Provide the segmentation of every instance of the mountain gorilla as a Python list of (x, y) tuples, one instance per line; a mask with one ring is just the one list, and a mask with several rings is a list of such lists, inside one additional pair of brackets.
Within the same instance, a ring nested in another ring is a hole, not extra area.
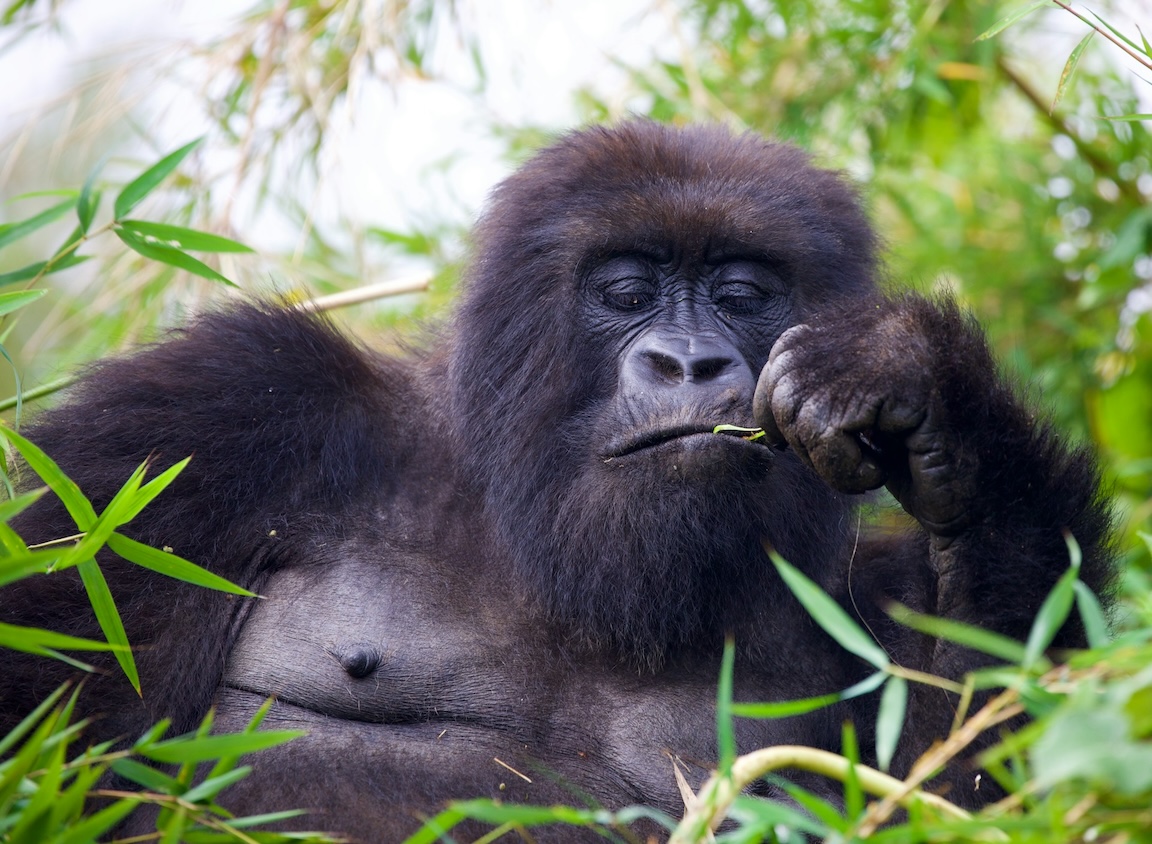
[[(131, 525), (136, 539), (177, 552), (267, 597), (252, 602), (189, 586), (108, 557), (103, 563), (142, 669), (143, 700), (114, 669), (88, 679), (82, 701), (92, 739), (137, 736), (161, 716), (188, 731), (215, 705), (218, 729), (240, 729), (269, 695), (277, 698), (265, 726), (306, 728), (308, 736), (255, 758), (255, 773), (225, 795), (236, 812), (314, 808), (307, 823), (371, 842), (396, 840), (453, 797), (652, 805), (677, 817), (683, 809), (671, 758), (683, 761), (695, 786), (715, 761), (714, 697), (725, 634), (735, 637), (737, 699), (783, 700), (844, 690), (871, 670), (821, 632), (784, 586), (764, 551), (770, 545), (854, 611), (898, 664), (954, 678), (983, 663), (973, 652), (899, 628), (883, 611), (891, 601), (1023, 639), (1043, 598), (1068, 565), (1065, 532), (1081, 545), (1084, 580), (1099, 590), (1110, 580), (1109, 517), (1090, 457), (1065, 445), (1002, 381), (978, 328), (951, 303), (877, 292), (876, 239), (850, 186), (791, 147), (713, 127), (679, 129), (633, 120), (564, 136), (499, 186), (475, 232), (474, 252), (456, 317), (437, 339), (405, 358), (379, 356), (348, 340), (323, 319), (271, 305), (244, 305), (205, 315), (156, 346), (94, 366), (64, 406), (44, 414), (30, 434), (102, 507), (139, 462), (152, 455), (159, 467), (193, 454), (189, 468)], [(26, 580), (0, 592), (0, 618), (90, 637), (100, 633), (71, 572)], [(839, 750), (842, 720), (853, 717), (867, 749), (878, 703), (874, 695), (797, 717), (737, 723), (741, 750), (784, 742)], [(71, 673), (64, 664), (6, 652), (0, 661), (3, 725), (8, 727)], [(915, 686), (894, 768), (899, 773), (949, 728), (954, 706), (939, 689)], [(863, 492), (885, 485), (912, 518), (905, 533), (871, 536), (855, 512)], [(74, 532), (60, 507), (46, 504), (20, 525), (29, 542)], [(978, 804), (973, 770), (960, 765), (942, 777), (950, 800)], [(764, 427), (760, 441), (712, 433), (718, 423)], [(537, 840), (564, 840), (587, 833), (553, 828)], [(1075, 645), (1081, 634), (1069, 624), (1056, 644)]]

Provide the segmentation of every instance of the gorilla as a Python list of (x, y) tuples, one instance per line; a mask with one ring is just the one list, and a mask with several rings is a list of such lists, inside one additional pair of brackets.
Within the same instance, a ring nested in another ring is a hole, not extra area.
[[(716, 762), (715, 691), (726, 635), (734, 639), (737, 700), (784, 700), (842, 691), (872, 671), (820, 630), (781, 581), (765, 550), (773, 548), (852, 611), (897, 663), (953, 679), (986, 663), (978, 653), (901, 628), (884, 611), (892, 602), (1024, 640), (1042, 600), (1069, 564), (1066, 533), (1083, 549), (1082, 580), (1105, 592), (1113, 575), (1109, 512), (1092, 457), (1054, 432), (1000, 375), (979, 329), (954, 303), (884, 290), (877, 240), (854, 188), (792, 147), (717, 127), (676, 128), (634, 120), (569, 133), (497, 187), (475, 230), (470, 264), (455, 316), (404, 357), (379, 355), (340, 334), (326, 319), (262, 302), (207, 313), (156, 345), (93, 366), (63, 405), (44, 413), (28, 432), (101, 507), (143, 459), (162, 467), (192, 454), (185, 472), (128, 527), (135, 540), (166, 547), (264, 596), (245, 600), (170, 580), (110, 556), (101, 561), (137, 653), (144, 698), (105, 660), (80, 699), (91, 741), (136, 737), (161, 717), (187, 732), (215, 706), (217, 730), (240, 730), (266, 698), (276, 698), (264, 726), (307, 729), (306, 737), (254, 757), (255, 772), (223, 796), (237, 813), (308, 808), (307, 824), (367, 842), (400, 840), (450, 799), (488, 796), (523, 803), (643, 804), (681, 815), (674, 759), (696, 787)], [(29, 579), (0, 591), (0, 619), (90, 637), (100, 636), (78, 579), (70, 572)], [(784, 743), (839, 750), (843, 721), (853, 719), (867, 750), (879, 702), (873, 694), (793, 718), (737, 722), (740, 750)], [(9, 728), (75, 670), (62, 663), (8, 652), (0, 656), (0, 728)], [(955, 703), (936, 687), (912, 687), (896, 773), (949, 730)], [(29, 542), (75, 532), (59, 504), (43, 502), (17, 525)], [(937, 781), (953, 802), (976, 806), (996, 790), (961, 763)], [(868, 529), (858, 509), (884, 486), (910, 516), (903, 528)], [(589, 831), (561, 827), (533, 832), (541, 842), (579, 839)], [(759, 440), (713, 432), (720, 423), (765, 429)], [(1054, 645), (1080, 645), (1081, 626), (1069, 622)], [(805, 783), (834, 796), (839, 784)]]

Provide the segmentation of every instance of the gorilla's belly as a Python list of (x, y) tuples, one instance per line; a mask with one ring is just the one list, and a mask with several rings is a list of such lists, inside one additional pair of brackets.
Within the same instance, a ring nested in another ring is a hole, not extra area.
[[(266, 697), (277, 697), (263, 728), (308, 730), (307, 736), (258, 757), (255, 774), (230, 793), (232, 811), (255, 812), (324, 806), (327, 816), (309, 823), (369, 840), (397, 840), (418, 826), (417, 815), (435, 814), (448, 796), (459, 799), (487, 797), (520, 802), (620, 807), (639, 803), (660, 808), (677, 818), (683, 810), (673, 764), (697, 787), (715, 758), (714, 705), (718, 666), (710, 661), (646, 676), (624, 666), (616, 670), (564, 654), (542, 629), (526, 630), (512, 598), (497, 591), (462, 588), (444, 579), (421, 580), (421, 561), (401, 557), (386, 564), (348, 557), (317, 569), (280, 571), (263, 592), (270, 597), (256, 604), (233, 651), (218, 700), (217, 730), (241, 730)], [(806, 732), (810, 743), (825, 744), (837, 727), (820, 715), (810, 721), (742, 722), (742, 737), (749, 746), (796, 740)], [(317, 784), (340, 782), (340, 795), (316, 796)]]

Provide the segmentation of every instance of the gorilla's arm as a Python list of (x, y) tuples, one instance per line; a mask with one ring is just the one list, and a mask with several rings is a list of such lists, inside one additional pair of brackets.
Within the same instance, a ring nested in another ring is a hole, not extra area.
[[(1109, 591), (1113, 570), (1109, 514), (1092, 457), (1083, 449), (1072, 448), (1020, 401), (998, 372), (980, 329), (951, 302), (935, 303), (910, 295), (893, 300), (856, 301), (849, 309), (833, 310), (785, 333), (775, 347), (757, 388), (757, 417), (774, 440), (785, 442), (837, 490), (859, 492), (885, 485), (923, 529), (920, 534), (863, 541), (852, 564), (849, 600), (898, 663), (954, 679), (989, 660), (967, 649), (914, 634), (884, 617), (882, 606), (894, 599), (921, 611), (977, 625), (1024, 641), (1041, 602), (1070, 563), (1065, 534), (1072, 534), (1084, 555), (1080, 577), (1099, 594)], [(947, 735), (953, 709), (937, 689), (916, 688), (909, 714), (915, 736)], [(1080, 625), (1068, 622), (1055, 641), (1056, 646), (1081, 645)]]
[[(287, 310), (249, 306), (203, 317), (162, 344), (94, 366), (63, 406), (45, 414), (26, 434), (59, 463), (100, 510), (139, 463), (150, 458), (158, 470), (192, 454), (184, 473), (123, 531), (136, 539), (174, 552), (257, 592), (272, 570), (291, 563), (292, 537), (339, 512), (367, 486), (384, 487), (394, 472), (398, 450), (378, 447), (395, 436), (394, 408), (412, 403), (402, 394), (409, 380), (403, 371), (384, 373), (378, 364), (320, 319)], [(133, 644), (143, 686), (142, 703), (110, 659), (95, 657), (101, 672), (86, 679), (86, 693), (108, 715), (94, 728), (97, 737), (133, 736), (159, 717), (172, 717), (176, 731), (190, 729), (206, 711), (249, 602), (158, 576), (105, 553), (100, 560)], [(75, 571), (31, 578), (0, 591), (0, 620), (102, 639)], [(0, 654), (0, 733), (75, 671), (60, 662), (6, 652)], [(16, 526), (29, 543), (72, 535), (76, 527), (54, 500), (29, 511)]]

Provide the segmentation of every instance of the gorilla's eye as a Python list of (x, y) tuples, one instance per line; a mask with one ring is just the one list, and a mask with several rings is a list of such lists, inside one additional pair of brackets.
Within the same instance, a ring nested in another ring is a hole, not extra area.
[(714, 292), (714, 300), (717, 306), (729, 314), (742, 316), (758, 314), (766, 308), (772, 296), (770, 292), (751, 282), (730, 281), (719, 284)]
[(635, 311), (646, 307), (653, 302), (656, 296), (656, 287), (649, 279), (637, 277), (615, 279), (603, 285), (601, 289), (601, 296), (604, 303), (612, 309), (623, 312)]

